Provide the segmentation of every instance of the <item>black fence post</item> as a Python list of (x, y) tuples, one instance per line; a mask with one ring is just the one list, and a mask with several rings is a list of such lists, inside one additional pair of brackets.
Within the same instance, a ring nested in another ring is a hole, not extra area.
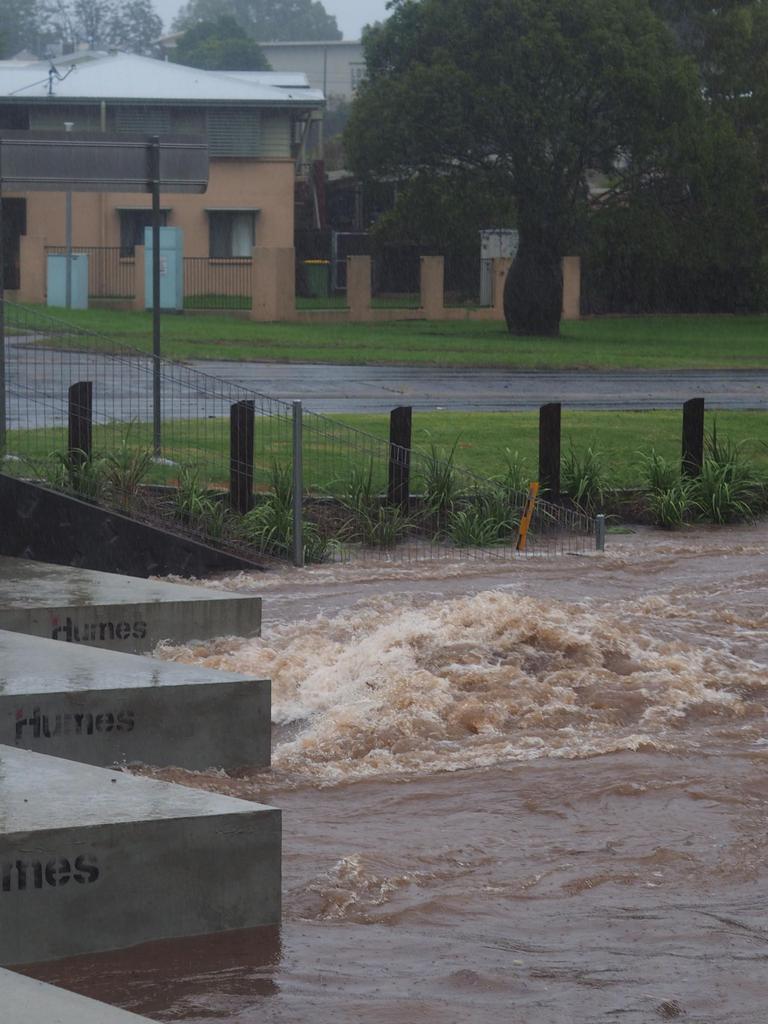
[(255, 402), (251, 400), (241, 400), (231, 405), (230, 412), (230, 503), (233, 510), (241, 514), (247, 513), (252, 506), (253, 494), (254, 441), (255, 425)]
[(561, 403), (550, 403), (541, 406), (539, 412), (539, 482), (542, 495), (546, 500), (556, 503), (560, 500), (561, 433)]
[(390, 414), (390, 437), (388, 481), (388, 504), (398, 506), (407, 514), (409, 508), (410, 488), (410, 461), (412, 442), (412, 407), (395, 407)]
[(70, 464), (81, 463), (90, 459), (92, 454), (93, 385), (92, 381), (83, 381), (72, 384), (68, 390), (68, 455)]
[(701, 398), (697, 398), (684, 402), (683, 407), (682, 452), (682, 471), (685, 476), (694, 477), (700, 475), (703, 461), (704, 447), (704, 420), (705, 400)]

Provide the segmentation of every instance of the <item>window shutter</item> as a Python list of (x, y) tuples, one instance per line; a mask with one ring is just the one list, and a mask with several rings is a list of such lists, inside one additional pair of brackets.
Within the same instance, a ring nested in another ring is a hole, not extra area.
[(155, 107), (118, 107), (116, 113), (116, 128), (118, 132), (128, 134), (151, 135), (166, 135), (170, 133), (170, 117), (169, 110)]
[(208, 143), (210, 156), (259, 156), (261, 147), (261, 121), (259, 112), (251, 109), (235, 108), (222, 108), (208, 110)]

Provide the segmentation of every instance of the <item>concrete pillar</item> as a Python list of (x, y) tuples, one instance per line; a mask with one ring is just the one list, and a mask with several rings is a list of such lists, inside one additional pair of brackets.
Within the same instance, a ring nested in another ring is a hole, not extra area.
[(349, 320), (354, 321), (366, 322), (371, 320), (371, 257), (366, 254), (347, 257), (347, 304), (349, 308)]
[(494, 258), (492, 261), (492, 303), (494, 314), (494, 319), (504, 320), (504, 289), (506, 278), (513, 261), (511, 258)]
[(44, 304), (46, 300), (46, 282), (45, 249), (46, 239), (41, 236), (21, 235), (20, 240), (20, 287), (17, 293), (17, 300), (24, 304)]
[(145, 249), (143, 245), (136, 245), (134, 252), (134, 291), (133, 308), (142, 311), (145, 309)]
[(581, 261), (579, 256), (567, 256), (562, 258), (563, 293), (562, 320), (580, 320)]
[(420, 261), (420, 305), (427, 319), (442, 319), (444, 307), (444, 258), (440, 256), (421, 256)]
[(285, 321), (295, 319), (295, 253), (293, 248), (253, 248), (252, 261), (252, 298), (251, 319), (262, 322)]

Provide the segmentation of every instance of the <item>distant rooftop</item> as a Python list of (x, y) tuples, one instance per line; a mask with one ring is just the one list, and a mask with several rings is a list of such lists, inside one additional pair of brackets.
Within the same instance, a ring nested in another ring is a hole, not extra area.
[(65, 77), (61, 81), (54, 79), (52, 97), (48, 96), (50, 62), (44, 61), (32, 62), (0, 61), (0, 96), (27, 101), (69, 100), (106, 100), (154, 104), (168, 102), (201, 104), (250, 104), (305, 107), (322, 105), (325, 99), (321, 90), (308, 88), (307, 78), (299, 73), (269, 72), (219, 72), (190, 68), (179, 64), (123, 53), (94, 56), (89, 60), (76, 62), (65, 57), (56, 59), (56, 68)]

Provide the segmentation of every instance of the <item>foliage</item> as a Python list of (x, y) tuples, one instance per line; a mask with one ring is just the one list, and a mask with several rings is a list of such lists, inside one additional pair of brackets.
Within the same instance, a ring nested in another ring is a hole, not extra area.
[(86, 499), (97, 501), (104, 495), (106, 483), (104, 459), (85, 452), (79, 449), (75, 449), (70, 452), (55, 451), (49, 454), (36, 468), (45, 481), (55, 489), (71, 493)]
[[(241, 538), (265, 554), (284, 557), (291, 554), (293, 547), (293, 491), (291, 468), (273, 461), (271, 472), (271, 493), (259, 501), (238, 523), (238, 533)], [(327, 558), (332, 545), (321, 534), (316, 525), (304, 518), (302, 524), (303, 550), (305, 563), (320, 562)]]
[(498, 479), (499, 486), (503, 492), (510, 496), (517, 495), (525, 495), (528, 491), (532, 477), (531, 472), (528, 467), (528, 460), (516, 450), (512, 452), (509, 448), (504, 448), (505, 471)]
[(666, 459), (652, 447), (649, 452), (640, 452), (640, 461), (645, 495), (645, 503), (655, 525), (667, 528), (680, 527), (690, 519), (692, 511), (692, 482), (687, 478), (681, 477), (679, 463), (674, 463)]
[(54, 41), (62, 41), (67, 53), (76, 50), (79, 43), (85, 43), (89, 48), (105, 50), (114, 48), (146, 55), (153, 53), (155, 42), (162, 32), (162, 20), (151, 5), (153, 0), (55, 0), (40, 0), (38, 8), (38, 24), (40, 34)]
[(510, 498), (510, 493), (500, 486), (487, 489), (476, 489), (475, 493), (463, 501), (459, 507), (453, 507), (448, 516), (446, 534), (458, 546), (475, 546), (484, 547), (510, 540), (516, 531), (519, 521), (519, 509)]
[(214, 21), (221, 16), (233, 18), (247, 36), (260, 42), (287, 41), (338, 40), (342, 38), (334, 16), (328, 14), (320, 0), (189, 0), (180, 10), (173, 23), (174, 30), (186, 30), (199, 21)]
[(458, 437), (449, 450), (442, 449), (434, 443), (431, 443), (427, 454), (423, 456), (423, 499), (426, 510), (431, 514), (438, 517), (451, 510), (459, 489), (455, 464), (455, 459)]
[(192, 25), (178, 41), (172, 56), (173, 61), (189, 66), (214, 70), (240, 70), (249, 71), (270, 70), (270, 65), (258, 44), (252, 39), (244, 35), (241, 27), (233, 17), (221, 16), (214, 21), (201, 21)]
[(9, 0), (0, 0), (0, 58), (7, 59), (25, 48), (37, 52), (39, 39), (39, 12), (36, 0), (17, 0), (13, 3)]
[(392, 176), (400, 180), (447, 178), (470, 171), (485, 180), (490, 193), (517, 199), (520, 242), (518, 269), (509, 277), (505, 303), (509, 328), (519, 333), (557, 334), (561, 299), (559, 261), (588, 209), (588, 173), (603, 172), (639, 190), (655, 177), (682, 135), (691, 130), (701, 104), (692, 63), (678, 53), (671, 34), (643, 0), (480, 0), (424, 0), (398, 3), (387, 23), (369, 29), (364, 36), (368, 77), (355, 102), (344, 140), (352, 169), (365, 177)]
[(577, 450), (571, 440), (567, 452), (561, 461), (561, 486), (576, 506), (586, 514), (593, 515), (602, 509), (606, 492), (610, 486), (608, 474), (605, 465), (605, 453), (595, 446), (589, 445), (584, 450)]
[(122, 439), (116, 451), (110, 452), (103, 456), (105, 484), (110, 499), (123, 508), (129, 507), (146, 477), (152, 464), (152, 451), (147, 448), (136, 447), (130, 443), (130, 436)]
[(398, 506), (389, 506), (383, 499), (375, 485), (373, 458), (365, 464), (353, 467), (347, 487), (345, 501), (353, 514), (347, 522), (343, 531), (344, 538), (362, 543), (367, 546), (382, 548), (390, 548), (396, 545), (414, 524), (412, 518)]
[(693, 480), (693, 496), (692, 503), (698, 518), (718, 524), (724, 524), (737, 520), (753, 520), (759, 502), (757, 493), (760, 481), (752, 466), (744, 459), (741, 446), (728, 439), (718, 438), (716, 423), (705, 439), (705, 453), (700, 474)]

